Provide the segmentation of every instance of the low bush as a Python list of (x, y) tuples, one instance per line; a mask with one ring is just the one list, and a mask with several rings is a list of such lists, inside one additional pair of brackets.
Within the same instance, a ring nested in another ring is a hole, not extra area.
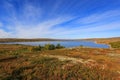
[(51, 44), (45, 44), (44, 48), (47, 50), (54, 50), (55, 49), (55, 45)]
[(59, 44), (56, 45), (52, 44), (45, 44), (44, 46), (40, 46), (42, 45), (31, 47), (33, 48), (29, 50), (33, 51), (37, 51), (48, 50), (60, 49), (65, 47), (63, 46), (62, 46)]
[(118, 42), (112, 42), (108, 44), (110, 44), (112, 48), (120, 48), (120, 41), (116, 41)]
[(59, 44), (57, 44), (55, 48), (58, 49), (64, 48), (64, 46), (62, 46)]

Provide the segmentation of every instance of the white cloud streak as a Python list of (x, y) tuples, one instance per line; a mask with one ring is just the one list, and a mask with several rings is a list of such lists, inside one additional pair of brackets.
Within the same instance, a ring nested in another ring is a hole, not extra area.
[[(120, 20), (118, 20), (116, 19), (115, 21), (114, 20), (111, 22), (104, 23), (104, 21), (103, 20), (109, 19), (108, 20), (111, 19), (111, 17), (115, 19), (117, 17), (118, 18), (120, 17), (120, 14), (118, 12), (120, 12), (119, 10), (107, 11), (107, 12), (105, 12), (104, 13), (100, 15), (100, 14), (98, 15), (98, 14), (96, 15), (93, 14), (93, 15), (90, 15), (90, 16), (77, 20), (78, 22), (76, 22), (78, 25), (77, 26), (80, 24), (83, 24), (84, 23), (84, 24), (93, 23), (94, 22), (95, 24), (89, 24), (89, 25), (80, 25), (79, 27), (77, 27), (73, 25), (74, 28), (67, 30), (64, 29), (63, 31), (60, 31), (60, 33), (56, 34), (54, 36), (62, 36), (62, 35), (67, 35), (68, 37), (67, 38), (69, 38), (69, 36), (71, 36), (74, 37), (76, 35), (82, 36), (85, 35), (86, 36), (88, 35), (90, 37), (90, 34), (92, 34), (91, 37), (94, 36), (94, 32), (95, 34), (102, 34), (103, 32), (106, 33), (108, 35), (108, 33), (110, 33), (111, 31), (114, 31), (114, 30), (120, 30)], [(103, 23), (103, 24), (99, 24), (99, 22)], [(120, 35), (120, 33), (117, 33), (118, 35)], [(78, 24), (78, 22), (82, 22)], [(105, 34), (103, 36), (104, 36)], [(117, 21), (116, 21), (117, 20)], [(115, 34), (115, 33), (114, 34)], [(78, 37), (78, 36), (77, 37)]]
[[(39, 23), (36, 25), (27, 27), (23, 26), (16, 27), (16, 34), (17, 32), (16, 36), (18, 37), (22, 37), (21, 36), (25, 38), (36, 37), (44, 37), (45, 36), (54, 33), (52, 34), (56, 34), (56, 30), (54, 30), (54, 26), (55, 26), (64, 22), (68, 21), (72, 19), (72, 17), (61, 17), (54, 19), (50, 20), (40, 23)], [(59, 31), (58, 29), (57, 33)]]
[[(115, 22), (111, 23), (103, 25), (95, 26), (93, 25), (87, 26), (88, 28), (84, 28), (80, 29), (82, 28), (77, 28), (73, 30), (65, 31), (63, 31), (59, 34), (74, 34), (87, 33), (91, 33), (98, 32), (107, 31), (105, 32), (112, 30), (120, 30), (120, 22)], [(86, 26), (82, 26), (82, 27), (86, 27)], [(91, 26), (92, 26), (92, 27), (91, 28)]]
[(107, 19), (108, 20), (116, 17), (120, 17), (120, 10), (111, 10), (109, 11), (105, 11), (107, 12), (93, 14), (86, 17), (82, 18), (76, 21), (79, 23), (86, 24), (92, 23), (99, 22), (101, 22), (102, 20), (106, 20)]
[(7, 32), (3, 31), (5, 30), (0, 29), (0, 38), (6, 38), (11, 37), (11, 34)]
[[(12, 15), (8, 16), (7, 20), (10, 21), (11, 24), (5, 27), (9, 28), (10, 32), (8, 32), (2, 29), (0, 29), (0, 38), (10, 37), (25, 38), (34, 38), (45, 37), (49, 37), (54, 38), (52, 37), (59, 38), (64, 38), (65, 36), (69, 38), (70, 36), (75, 35), (73, 36), (78, 35), (82, 36), (84, 35), (96, 32), (100, 34), (102, 32), (107, 32), (107, 31), (119, 29), (120, 31), (120, 21), (114, 22), (114, 21), (110, 23), (99, 24), (99, 22), (102, 22), (103, 20), (110, 19), (117, 17), (120, 17), (120, 11), (118, 10), (112, 10), (104, 12), (100, 14), (99, 13), (93, 14), (89, 16), (82, 18), (79, 19), (75, 21), (72, 21), (77, 24), (78, 27), (77, 27), (73, 25), (67, 25), (64, 27), (69, 26), (70, 26), (69, 30), (67, 27), (67, 29), (62, 26), (60, 28), (60, 26), (58, 27), (57, 25), (64, 23), (71, 20), (75, 18), (76, 17), (70, 16), (66, 16), (67, 14), (63, 16), (64, 15), (59, 15), (59, 17), (54, 18), (46, 20), (39, 19), (42, 17), (43, 9), (41, 9), (41, 8), (31, 4), (24, 4), (23, 8), (21, 12), (21, 14), (17, 14), (14, 7), (11, 3), (6, 2), (7, 5), (6, 8), (9, 11), (7, 12), (11, 12), (11, 14)], [(54, 9), (52, 13), (56, 10), (59, 6), (56, 4)], [(88, 25), (80, 25), (83, 24), (88, 24), (90, 23), (96, 23), (95, 24)], [(0, 26), (3, 26), (2, 22), (1, 24), (0, 22)], [(61, 3), (62, 2), (57, 3), (60, 5)], [(72, 29), (71, 26), (74, 26)], [(96, 24), (97, 24), (98, 25), (94, 25)], [(51, 13), (50, 15), (52, 15)]]
[(1, 23), (0, 21), (0, 27), (4, 26), (3, 25), (2, 21)]
[[(45, 20), (47, 21), (39, 21), (39, 17), (41, 17), (42, 11), (43, 10), (39, 7), (35, 7), (37, 6), (29, 4), (24, 4), (23, 11), (22, 9), (22, 14), (19, 15), (19, 17), (17, 13), (14, 8), (14, 7), (11, 3), (7, 2), (7, 4), (10, 4), (6, 6), (7, 10), (11, 10), (12, 12), (11, 16), (7, 18), (9, 19), (8, 20), (13, 24), (9, 26), (5, 26), (7, 27), (11, 30), (11, 34), (15, 36), (13, 37), (22, 38), (26, 38), (41, 37), (46, 37), (44, 36), (48, 37), (45, 35), (52, 34), (53, 32), (53, 35), (55, 31), (56, 33), (56, 31), (53, 27), (57, 25), (65, 22), (70, 20), (74, 18), (75, 17), (64, 16), (60, 16), (56, 18)], [(4, 32), (5, 33), (3, 30), (2, 33)], [(36, 22), (33, 21), (38, 21)]]

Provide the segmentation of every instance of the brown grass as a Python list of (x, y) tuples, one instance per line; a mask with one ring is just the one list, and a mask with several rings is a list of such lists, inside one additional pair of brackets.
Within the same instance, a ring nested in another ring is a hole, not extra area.
[[(110, 49), (84, 48), (63, 49), (50, 50), (40, 51), (34, 51), (28, 50), (33, 46), (15, 45), (0, 45), (0, 79), (3, 80), (46, 80), (119, 80), (120, 74), (120, 54), (120, 49)], [(81, 59), (82, 61), (82, 62), (80, 61)]]

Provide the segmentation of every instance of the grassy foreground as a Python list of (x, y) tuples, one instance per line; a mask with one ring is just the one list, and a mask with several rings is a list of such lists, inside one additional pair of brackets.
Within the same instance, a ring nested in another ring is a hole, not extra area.
[(93, 48), (84, 48), (80, 47), (76, 48), (71, 48), (67, 49), (65, 48), (61, 49), (49, 50), (31, 50), (35, 48), (31, 46), (17, 45), (0, 45), (0, 80), (120, 80), (120, 49), (118, 48), (107, 49)]

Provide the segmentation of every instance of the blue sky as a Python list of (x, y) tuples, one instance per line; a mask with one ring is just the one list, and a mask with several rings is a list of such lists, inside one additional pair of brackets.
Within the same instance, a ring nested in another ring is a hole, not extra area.
[(109, 37), (119, 37), (120, 35), (120, 0), (0, 0), (0, 38), (57, 38), (68, 39), (91, 38), (99, 38), (104, 37), (102, 38)]

